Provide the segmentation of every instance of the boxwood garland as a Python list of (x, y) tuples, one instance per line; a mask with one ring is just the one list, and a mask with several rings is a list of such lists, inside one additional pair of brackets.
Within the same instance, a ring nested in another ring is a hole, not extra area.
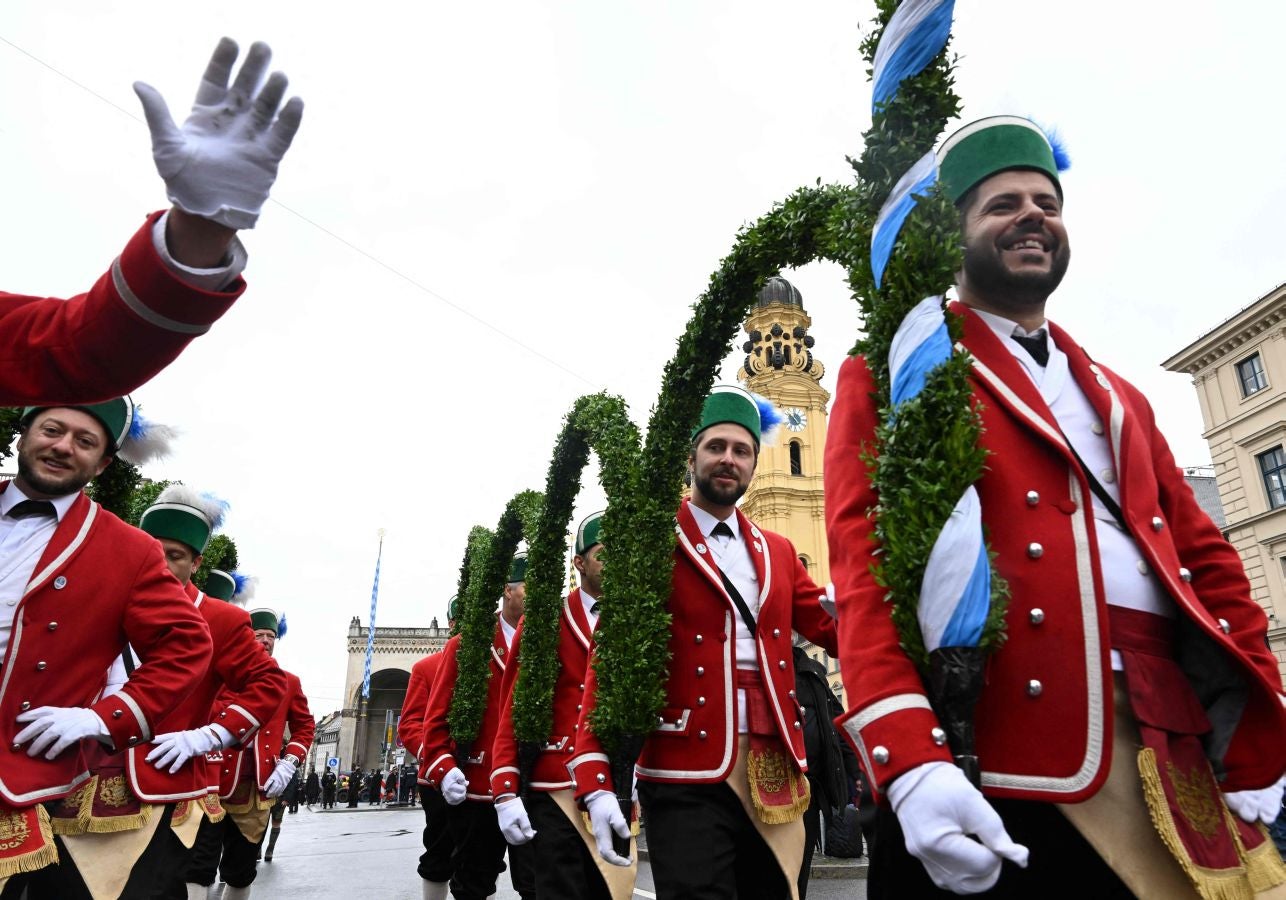
[(506, 506), (489, 541), (475, 548), (472, 533), (461, 575), (466, 584), (459, 600), (462, 620), (456, 658), (458, 672), (448, 716), (450, 737), (459, 745), (467, 746), (477, 737), (485, 711), (490, 670), (488, 658), (494, 638), (496, 599), (503, 591), (514, 554), (523, 536), (532, 534), (539, 514), (542, 498), (537, 491), (523, 491), (513, 497)]

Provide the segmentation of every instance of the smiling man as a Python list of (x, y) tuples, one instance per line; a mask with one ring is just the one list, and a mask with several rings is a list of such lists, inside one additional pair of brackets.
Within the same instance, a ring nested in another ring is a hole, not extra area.
[(1074, 885), (1078, 895), (1101, 897), (1248, 896), (1286, 876), (1257, 824), (1277, 816), (1286, 764), (1286, 728), (1277, 663), (1265, 645), (1266, 615), (1254, 601), (1238, 555), (1194, 500), (1140, 391), (1093, 358), (1045, 315), (1046, 302), (1067, 271), (1070, 255), (1059, 172), (1051, 143), (1034, 123), (1007, 115), (973, 122), (945, 141), (939, 153), (940, 185), (960, 210), (964, 254), (953, 311), (963, 318), (963, 345), (973, 357), (973, 391), (989, 456), (977, 489), (996, 571), (1009, 583), (1008, 640), (990, 659), (975, 717), (981, 792), (956, 767), (915, 665), (901, 649), (885, 593), (872, 571), (878, 556), (872, 528), (880, 509), (866, 464), (880, 417), (865, 359), (852, 356), (841, 368), (825, 456), (828, 542), (839, 611), (840, 658), (849, 709), (845, 727), (882, 802), (869, 884), (873, 899), (981, 893), (996, 897), (1054, 896)]
[[(677, 512), (678, 540), (668, 610), (672, 617), (667, 698), (657, 726), (644, 745), (636, 771), (658, 898), (764, 898), (768, 900), (795, 897), (804, 847), (803, 814), (809, 804), (801, 714), (795, 695), (792, 629), (834, 654), (836, 638), (834, 624), (818, 603), (823, 591), (811, 580), (788, 539), (757, 527), (735, 507), (755, 472), (761, 440), (780, 420), (775, 410), (738, 386), (718, 385), (705, 401), (687, 464), (693, 491)], [(615, 795), (605, 752), (588, 726), (596, 701), (596, 681), (590, 664), (578, 729), (580, 740), (570, 763), (579, 799), (589, 810), (600, 856), (620, 866), (629, 862), (613, 852), (611, 834), (629, 834)]]

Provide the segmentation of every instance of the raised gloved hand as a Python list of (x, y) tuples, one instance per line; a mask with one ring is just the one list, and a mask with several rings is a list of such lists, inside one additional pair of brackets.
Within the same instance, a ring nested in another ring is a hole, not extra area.
[(102, 719), (92, 710), (85, 708), (65, 708), (44, 706), (18, 714), (16, 721), (28, 725), (14, 737), (14, 743), (21, 744), (32, 741), (27, 751), (29, 756), (35, 757), (43, 752), (46, 759), (52, 760), (66, 749), (87, 738), (94, 738), (106, 741), (110, 736)]
[(618, 866), (630, 866), (630, 859), (619, 855), (614, 851), (612, 837), (613, 833), (623, 838), (628, 838), (630, 834), (629, 826), (621, 812), (619, 801), (611, 791), (596, 791), (588, 796), (585, 802), (599, 854), (605, 861)]
[(904, 832), (907, 850), (923, 864), (932, 881), (939, 887), (959, 894), (978, 893), (994, 887), (1000, 875), (1002, 860), (1007, 859), (1025, 868), (1028, 860), (1028, 849), (1013, 842), (995, 810), (955, 765), (940, 761), (924, 764), (901, 775), (888, 786), (887, 794)]
[(532, 827), (524, 805), (521, 799), (517, 797), (508, 799), (497, 802), (496, 809), (500, 830), (509, 844), (515, 846), (527, 843), (537, 834)]
[(1249, 790), (1224, 793), (1223, 797), (1229, 809), (1245, 822), (1252, 823), (1259, 821), (1266, 825), (1272, 824), (1281, 811), (1284, 787), (1286, 789), (1286, 776), (1269, 787), (1256, 790)]
[(204, 74), (191, 113), (181, 128), (177, 127), (160, 92), (140, 81), (133, 88), (140, 99), (151, 134), (154, 159), (171, 201), (183, 210), (233, 229), (253, 228), (276, 177), (280, 161), (291, 144), (302, 118), (303, 102), (296, 96), (279, 109), (288, 84), (285, 74), (275, 72), (263, 83), (271, 58), (271, 49), (262, 42), (253, 43), (231, 88), (228, 82), (239, 51), (236, 42), (226, 37), (219, 42)]
[(448, 804), (453, 806), (458, 805), (466, 799), (468, 782), (463, 773), (458, 767), (453, 767), (443, 778), (441, 784), (441, 793)]
[(156, 746), (147, 754), (146, 761), (152, 763), (159, 769), (168, 769), (169, 774), (175, 774), (191, 757), (231, 746), (234, 742), (230, 733), (220, 725), (210, 724), (200, 728), (157, 735), (152, 741)]
[(278, 760), (273, 772), (266, 781), (263, 792), (269, 797), (279, 797), (288, 786), (296, 771), (297, 767), (295, 763), (287, 758), (283, 757)]

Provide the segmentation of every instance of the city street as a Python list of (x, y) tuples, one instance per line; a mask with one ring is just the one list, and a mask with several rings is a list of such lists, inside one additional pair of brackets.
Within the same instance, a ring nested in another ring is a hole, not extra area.
[[(356, 810), (313, 811), (301, 806), (299, 813), (286, 815), (272, 863), (260, 863), (254, 895), (275, 900), (317, 900), (323, 898), (394, 900), (420, 900), (421, 894), (415, 869), (422, 848), (420, 839), (424, 816), (420, 808), (383, 810), (363, 806)], [(863, 900), (866, 896), (864, 878), (822, 878), (820, 869), (809, 887), (808, 900)], [(643, 862), (635, 892), (635, 898), (655, 898), (649, 867)], [(501, 875), (495, 900), (517, 900), (505, 874)]]

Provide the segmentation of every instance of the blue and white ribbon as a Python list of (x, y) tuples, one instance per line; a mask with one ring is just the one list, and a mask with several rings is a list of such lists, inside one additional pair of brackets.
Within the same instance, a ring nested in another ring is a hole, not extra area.
[[(973, 486), (967, 487), (935, 541), (922, 579), (918, 608), (920, 628), (927, 652), (946, 646), (977, 646), (990, 608), (991, 572), (983, 537), (979, 497)], [(943, 311), (943, 297), (935, 296), (924, 299), (905, 316), (890, 345), (889, 360), (892, 404), (894, 408), (920, 394), (929, 373), (950, 358), (953, 349)]]
[(942, 51), (949, 39), (955, 0), (904, 0), (895, 12), (883, 32), (874, 57), (873, 74), (873, 111), (892, 98), (903, 80), (917, 74)]
[(915, 205), (917, 196), (927, 193), (936, 182), (938, 173), (935, 152), (930, 150), (908, 169), (894, 186), (882, 207), (873, 228), (871, 244), (871, 264), (876, 288), (882, 287), (882, 277), (903, 223)]
[(373, 650), (376, 628), (376, 618), (379, 582), (380, 566), (382, 555), (382, 537), (381, 537), (377, 560), (371, 597), (370, 620), (364, 666), (362, 697), (369, 699), (370, 695), (370, 681)]

